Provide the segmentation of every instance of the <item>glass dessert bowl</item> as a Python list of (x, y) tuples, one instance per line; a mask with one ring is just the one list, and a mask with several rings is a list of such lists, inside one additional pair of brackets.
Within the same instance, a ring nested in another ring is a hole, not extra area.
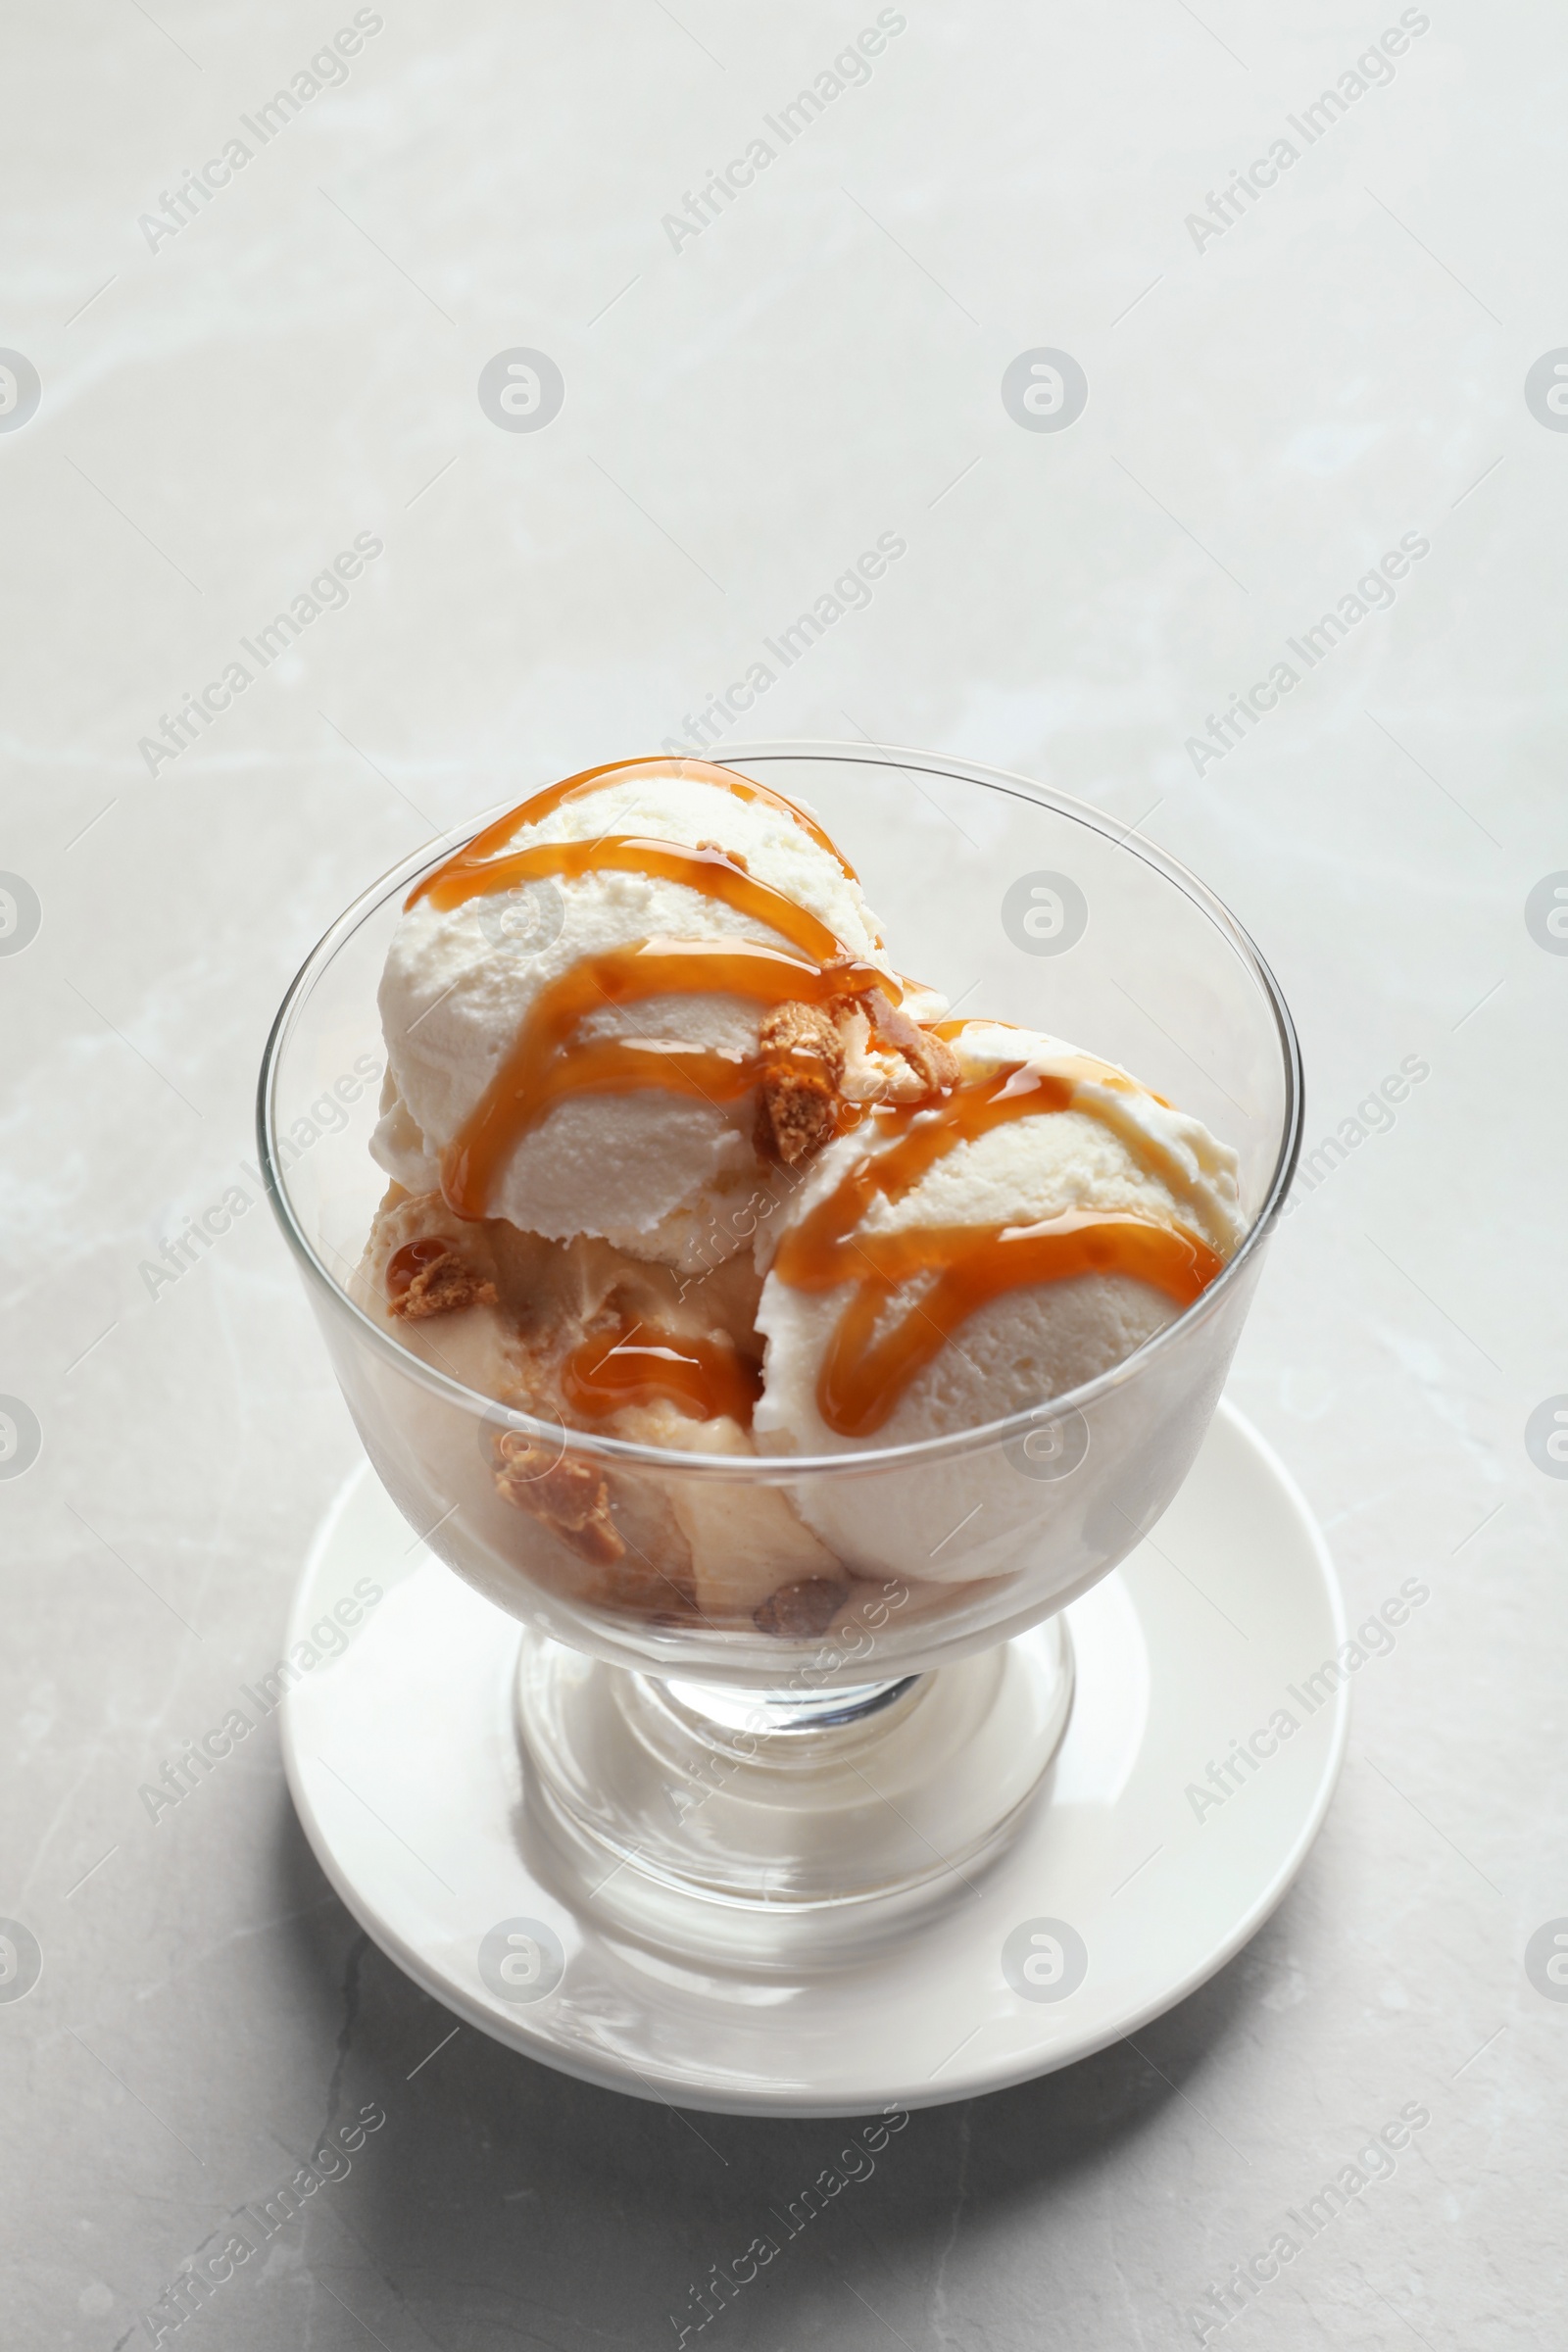
[[(282, 1004), (262, 1067), (258, 1133), (267, 1180), (370, 1462), (428, 1547), (523, 1628), (517, 1696), (531, 1821), (566, 1872), (647, 1926), (673, 1895), (767, 1918), (937, 1894), (998, 1844), (1037, 1788), (1071, 1704), (1071, 1658), (1059, 1612), (1131, 1551), (1175, 1495), (1210, 1422), (1295, 1160), (1301, 1100), (1295, 1033), (1272, 976), (1226, 908), (1173, 861), (1085, 808), (1009, 777), (926, 755), (781, 744), (701, 760), (622, 762), (543, 793), (453, 848), (411, 858), (347, 910), (308, 959)], [(892, 941), (915, 947), (933, 989), (897, 974), (853, 866), (869, 869)]]

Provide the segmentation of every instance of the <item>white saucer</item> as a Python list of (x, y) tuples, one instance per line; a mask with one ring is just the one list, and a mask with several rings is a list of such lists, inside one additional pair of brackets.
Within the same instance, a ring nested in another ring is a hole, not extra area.
[[(1348, 1690), (1302, 1688), (1347, 1638), (1338, 1589), (1322, 1536), (1277, 1456), (1223, 1403), (1189, 1480), (1149, 1542), (1066, 1613), (1078, 1665), (1073, 1711), (1058, 1753), (1013, 1842), (954, 1910), (857, 1963), (791, 1976), (674, 1958), (562, 1903), (534, 1871), (513, 1700), (519, 1630), (418, 1545), (367, 1465), (350, 1483), (321, 1530), (297, 1594), (288, 1641), (303, 1643), (362, 1579), (381, 1590), (338, 1655), (305, 1671), (283, 1705), (283, 1746), (292, 1794), (313, 1848), (344, 1902), (383, 1950), (456, 2015), (531, 2057), (589, 2082), (684, 2106), (745, 2114), (850, 2115), (968, 2098), (1066, 2065), (1119, 2039), (1194, 1991), (1250, 1938), (1291, 1885), (1324, 1818), (1346, 1745)], [(1247, 1741), (1252, 1756), (1214, 1774)]]

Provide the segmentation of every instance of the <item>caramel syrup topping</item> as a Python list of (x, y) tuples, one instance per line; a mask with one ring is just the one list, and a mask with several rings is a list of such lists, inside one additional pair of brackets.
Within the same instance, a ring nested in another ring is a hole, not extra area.
[[(1113, 1092), (1146, 1097), (1167, 1109), (1172, 1107), (1168, 1100), (1130, 1077), (1126, 1072), (1092, 1055), (1068, 1050), (1053, 1056), (1055, 1068), (1065, 1074)], [(969, 1026), (1008, 1029), (1012, 1024), (1002, 1022), (976, 1021), (973, 1015), (940, 1020), (929, 1025), (934, 1034), (951, 1043), (956, 1041)], [(1092, 1105), (1081, 1102), (1076, 1106), (1092, 1113)], [(906, 988), (917, 985), (906, 979)]]
[(602, 1332), (582, 1341), (567, 1359), (563, 1375), (563, 1394), (569, 1406), (589, 1419), (603, 1419), (623, 1406), (667, 1400), (699, 1420), (726, 1414), (748, 1429), (761, 1387), (761, 1366), (740, 1355), (726, 1341), (686, 1337), (639, 1322), (612, 1337)]
[[(468, 874), (505, 850), (519, 830), (546, 817), (565, 801), (603, 788), (610, 781), (644, 774), (649, 780), (687, 779), (718, 786), (740, 800), (760, 804), (783, 812), (832, 857), (851, 881), (859, 879), (818, 821), (783, 795), (729, 768), (695, 759), (647, 758), (626, 760), (582, 771), (543, 789), (478, 833), (450, 859), (414, 887), (405, 905), (408, 908), (454, 877)], [(504, 887), (480, 882), (480, 887)]]
[(442, 1158), (442, 1190), (452, 1209), (466, 1219), (483, 1218), (493, 1184), (519, 1140), (554, 1102), (569, 1095), (653, 1088), (719, 1102), (737, 1101), (757, 1082), (759, 1071), (755, 1058), (626, 1035), (573, 1042), (578, 1025), (591, 1013), (667, 995), (710, 994), (734, 996), (770, 1006), (796, 999), (814, 1004), (890, 988), (880, 968), (849, 957), (826, 965), (743, 941), (683, 941), (658, 938), (580, 959), (540, 991), (514, 1043)]
[[(937, 1105), (871, 1112), (877, 1127), (896, 1138), (886, 1150), (857, 1158), (839, 1185), (780, 1244), (774, 1270), (792, 1287), (818, 1292), (855, 1285), (818, 1373), (816, 1400), (823, 1421), (841, 1437), (864, 1438), (882, 1427), (914, 1378), (976, 1309), (1011, 1289), (1096, 1272), (1124, 1274), (1152, 1285), (1185, 1308), (1213, 1281), (1224, 1261), (1200, 1238), (1139, 1215), (1075, 1208), (1030, 1226), (913, 1227), (880, 1234), (858, 1230), (876, 1196), (897, 1201), (950, 1150), (1014, 1118), (1065, 1110), (1075, 1102), (1073, 1076), (1017, 1066), (953, 1089)], [(897, 1294), (908, 1285), (912, 1293), (900, 1314)]]
[(445, 868), (425, 884), (422, 892), (439, 910), (457, 906), (475, 897), (512, 889), (532, 879), (555, 875), (577, 879), (589, 873), (616, 869), (666, 879), (727, 904), (786, 939), (804, 955), (823, 963), (843, 954), (842, 945), (825, 924), (797, 903), (756, 879), (728, 854), (715, 847), (692, 849), (637, 835), (612, 834), (592, 840), (540, 844), (469, 866)]

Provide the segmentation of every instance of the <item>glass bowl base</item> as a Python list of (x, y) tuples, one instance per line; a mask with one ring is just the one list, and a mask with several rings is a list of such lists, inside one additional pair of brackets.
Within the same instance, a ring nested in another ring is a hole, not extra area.
[(1013, 1834), (1061, 1739), (1072, 1703), (1072, 1648), (1063, 1621), (1054, 1617), (1015, 1641), (917, 1677), (807, 1698), (655, 1679), (595, 1660), (531, 1631), (523, 1635), (515, 1684), (516, 1718), (534, 1814), (578, 1897), (641, 1934), (710, 1949), (716, 1939), (760, 1959), (804, 1939), (819, 1952), (834, 1941), (835, 1915), (854, 1910), (853, 1942), (859, 1949), (880, 1924), (906, 1926), (913, 1913), (973, 1895), (975, 1876)]
[[(1344, 1751), (1351, 1693), (1346, 1676), (1322, 1673), (1348, 1632), (1328, 1554), (1308, 1509), (1272, 1451), (1222, 1402), (1194, 1470), (1152, 1538), (1064, 1612), (1075, 1657), (1071, 1717), (1042, 1786), (964, 1893), (892, 1936), (876, 1932), (890, 1904), (845, 1903), (807, 1917), (868, 1930), (861, 1960), (799, 1948), (796, 1966), (763, 1971), (720, 1940), (699, 1957), (627, 1930), (604, 1906), (631, 1872), (607, 1861), (598, 1896), (564, 1894), (564, 1869), (540, 1829), (537, 1786), (515, 1729), (518, 1630), (422, 1547), (367, 1465), (347, 1486), (312, 1547), (287, 1627), (281, 1747), (300, 1822), (329, 1885), (384, 1953), (465, 2027), (581, 2081), (687, 2109), (758, 2116), (848, 2116), (972, 2098), (1074, 2062), (1139, 2030), (1211, 1977), (1254, 1933), (1292, 1884), (1323, 1820)], [(669, 1896), (682, 1918), (759, 1920), (706, 1900)], [(1048, 1934), (1079, 1963), (1055, 1977), (1039, 1966)], [(1256, 1772), (1228, 1740), (1249, 1738)]]

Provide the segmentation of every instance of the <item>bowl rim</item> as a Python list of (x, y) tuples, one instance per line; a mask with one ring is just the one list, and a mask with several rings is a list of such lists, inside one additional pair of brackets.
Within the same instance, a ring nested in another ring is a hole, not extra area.
[(283, 996), (263, 1052), (256, 1103), (258, 1165), (270, 1205), (311, 1288), (318, 1288), (371, 1348), (402, 1375), (483, 1422), (612, 1466), (732, 1482), (792, 1484), (807, 1476), (844, 1478), (922, 1465), (995, 1448), (1084, 1409), (1138, 1380), (1152, 1362), (1226, 1304), (1273, 1233), (1296, 1167), (1303, 1130), (1304, 1097), (1300, 1050), (1289, 1006), (1271, 969), (1247, 930), (1221, 899), (1182, 862), (1093, 806), (1012, 772), (907, 747), (807, 739), (770, 739), (714, 750), (725, 755), (649, 753), (649, 760), (685, 757), (745, 771), (748, 763), (794, 760), (906, 769), (987, 787), (1084, 825), (1175, 884), (1220, 931), (1257, 983), (1272, 1013), (1287, 1088), (1280, 1148), (1263, 1201), (1235, 1252), (1201, 1295), (1151, 1339), (1089, 1383), (992, 1422), (901, 1446), (852, 1448), (825, 1454), (787, 1453), (723, 1456), (651, 1446), (540, 1419), (480, 1394), (415, 1354), (365, 1311), (318, 1254), (295, 1210), (273, 1144), (274, 1097), (282, 1054), (315, 980), (369, 915), (516, 803), (509, 797), (475, 817), (468, 817), (386, 869), (340, 913), (312, 947)]

